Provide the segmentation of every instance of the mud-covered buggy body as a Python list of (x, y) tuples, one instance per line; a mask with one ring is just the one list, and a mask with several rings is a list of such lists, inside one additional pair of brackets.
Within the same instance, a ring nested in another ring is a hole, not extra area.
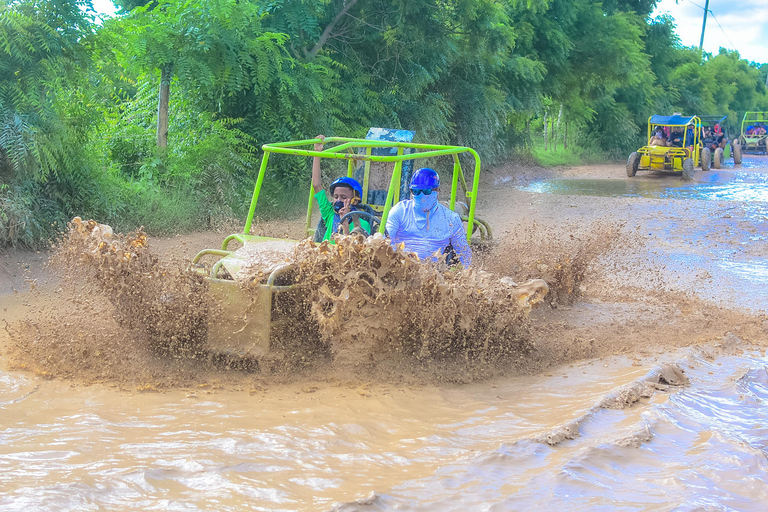
[[(693, 179), (696, 166), (700, 166), (705, 172), (709, 170), (711, 159), (709, 148), (704, 148), (701, 137), (702, 127), (701, 120), (696, 116), (683, 116), (676, 114), (671, 116), (654, 115), (648, 118), (647, 144), (630, 155), (627, 162), (626, 173), (628, 177), (634, 177), (638, 171), (658, 171), (680, 173), (684, 181)], [(680, 145), (672, 145), (652, 144), (654, 132), (661, 127), (667, 140), (671, 140), (677, 133), (680, 138)], [(687, 127), (692, 124), (694, 128), (692, 135), (688, 133)]]
[[(351, 212), (370, 222), (373, 231), (383, 234), (390, 208), (406, 195), (414, 162), (419, 166), (434, 166), (434, 161), (449, 159), (452, 170), (450, 178), (450, 195), (446, 204), (450, 209), (459, 213), (466, 225), (467, 239), (474, 245), (492, 241), (492, 233), (488, 224), (476, 217), (477, 194), (480, 175), (480, 158), (474, 150), (468, 147), (411, 143), (403, 140), (409, 132), (392, 135), (392, 130), (372, 129), (366, 139), (326, 137), (323, 151), (314, 151), (315, 139), (262, 145), (264, 152), (243, 232), (227, 236), (219, 249), (205, 249), (195, 256), (193, 263), (200, 272), (205, 273), (211, 294), (218, 306), (218, 313), (210, 316), (206, 346), (208, 352), (259, 360), (270, 352), (273, 324), (281, 322), (291, 323), (290, 315), (284, 316), (285, 309), (298, 308), (297, 304), (276, 306), (295, 286), (295, 269), (290, 261), (299, 241), (272, 238), (250, 234), (259, 198), (270, 161), (281, 154), (290, 157), (316, 157), (346, 161), (346, 176), (357, 178), (363, 185), (363, 199), (360, 212)], [(307, 238), (314, 237), (313, 215), (315, 190), (308, 178), (308, 204), (304, 231)], [(462, 159), (472, 167), (471, 182), (467, 178), (462, 166)]]
[(739, 139), (741, 149), (744, 153), (757, 154), (768, 154), (768, 112), (745, 112), (741, 126), (741, 132)]

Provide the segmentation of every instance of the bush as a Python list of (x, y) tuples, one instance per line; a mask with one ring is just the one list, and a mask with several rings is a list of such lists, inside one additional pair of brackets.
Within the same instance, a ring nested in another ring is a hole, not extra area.
[(154, 134), (150, 131), (141, 126), (133, 125), (129, 125), (113, 135), (106, 143), (109, 157), (119, 168), (121, 173), (127, 177), (135, 178), (139, 176), (140, 167), (148, 159), (154, 156)]

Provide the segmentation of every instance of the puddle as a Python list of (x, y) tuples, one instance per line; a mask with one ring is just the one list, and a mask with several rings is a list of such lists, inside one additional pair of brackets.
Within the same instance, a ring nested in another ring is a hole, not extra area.
[(746, 281), (753, 284), (768, 284), (768, 262), (764, 261), (756, 261), (740, 262), (723, 260), (725, 261), (718, 261), (718, 265), (725, 271), (729, 272)]
[(520, 188), (525, 191), (561, 195), (575, 195), (609, 197), (643, 197), (647, 198), (722, 201), (768, 202), (768, 174), (760, 173), (721, 171), (713, 171), (706, 173), (698, 172), (694, 182), (682, 182), (675, 175), (647, 174), (651, 181), (642, 177), (630, 179), (556, 179), (536, 182)]

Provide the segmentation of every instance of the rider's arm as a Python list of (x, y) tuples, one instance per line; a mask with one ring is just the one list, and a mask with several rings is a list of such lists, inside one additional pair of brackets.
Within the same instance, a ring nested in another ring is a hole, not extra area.
[(455, 216), (453, 223), (454, 228), (450, 238), (450, 242), (459, 258), (460, 262), (464, 267), (468, 267), (471, 263), (472, 257), (472, 252), (467, 240), (465, 230), (458, 214), (454, 214)]
[[(322, 191), (324, 187), (323, 186), (321, 173), (320, 158), (318, 157), (313, 157), (312, 174), (312, 184), (315, 192)], [(314, 145), (314, 151), (322, 151), (324, 147), (324, 139), (325, 139), (324, 135), (318, 135), (316, 138), (321, 140), (322, 142)]]

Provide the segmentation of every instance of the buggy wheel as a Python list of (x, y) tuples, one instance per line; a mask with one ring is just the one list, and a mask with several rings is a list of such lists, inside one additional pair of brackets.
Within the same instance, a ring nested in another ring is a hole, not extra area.
[(723, 167), (722, 166), (724, 159), (724, 152), (722, 148), (716, 148), (714, 154), (713, 162), (713, 166), (715, 169), (719, 169)]
[(701, 169), (706, 172), (710, 170), (711, 158), (711, 152), (710, 148), (703, 148), (701, 152), (700, 157)]
[(742, 149), (741, 144), (737, 143), (735, 143), (733, 147), (733, 154), (734, 164), (741, 164), (742, 162)]
[(633, 152), (629, 157), (627, 162), (626, 169), (626, 175), (629, 177), (634, 177), (636, 174), (639, 166), (640, 156), (637, 152)]
[(693, 160), (691, 158), (687, 158), (683, 161), (682, 172), (682, 177), (683, 181), (690, 181), (693, 179), (695, 171)]

